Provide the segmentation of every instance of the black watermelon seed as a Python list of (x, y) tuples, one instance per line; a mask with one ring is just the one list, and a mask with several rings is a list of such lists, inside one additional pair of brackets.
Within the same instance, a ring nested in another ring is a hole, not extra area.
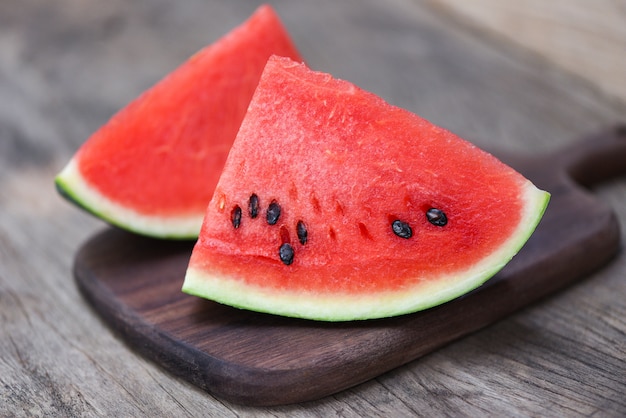
[(297, 235), (299, 240), (302, 245), (306, 244), (308, 239), (308, 232), (306, 226), (302, 220), (299, 220), (297, 224)]
[(271, 202), (269, 206), (266, 214), (266, 218), (269, 225), (273, 225), (277, 223), (281, 213), (281, 208), (279, 204), (277, 202), (273, 201), (274, 202)]
[(407, 239), (412, 237), (412, 230), (410, 226), (406, 223), (404, 222), (399, 220), (395, 220), (392, 224), (392, 229), (395, 234), (400, 237), (403, 238)]
[(289, 265), (292, 264), (294, 256), (294, 251), (292, 247), (289, 243), (284, 243), (280, 246), (279, 251), (279, 256), (281, 260), (285, 265)]
[(250, 217), (254, 219), (258, 216), (259, 204), (259, 199), (257, 195), (256, 194), (252, 194), (249, 199), (249, 213)]
[(232, 224), (235, 229), (239, 228), (241, 221), (242, 212), (241, 208), (237, 205), (236, 205), (231, 212), (231, 220)]
[(439, 209), (434, 208), (430, 208), (426, 213), (427, 218), (430, 223), (436, 226), (445, 226), (447, 223), (447, 217), (443, 211)]

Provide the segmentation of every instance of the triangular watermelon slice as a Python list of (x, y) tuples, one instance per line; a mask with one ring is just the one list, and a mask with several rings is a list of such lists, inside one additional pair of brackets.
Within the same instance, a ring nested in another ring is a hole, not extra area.
[(302, 60), (284, 27), (271, 7), (266, 5), (260, 7), (249, 19), (213, 44), (200, 51), (154, 86), (121, 110), (87, 140), (55, 180), (60, 193), (93, 214), (117, 226), (139, 233), (156, 237), (187, 238), (197, 237), (207, 205), (212, 195), (228, 153), (267, 60), (272, 53)]
[(530, 181), (486, 152), (414, 114), (391, 105), (352, 84), (315, 71), (286, 58), (270, 58), (234, 144), (210, 204), (185, 277), (182, 291), (237, 307), (287, 316), (333, 321), (386, 317), (418, 311), (446, 302), (476, 288), (500, 270), (526, 242), (541, 218), (550, 195), (537, 189)]

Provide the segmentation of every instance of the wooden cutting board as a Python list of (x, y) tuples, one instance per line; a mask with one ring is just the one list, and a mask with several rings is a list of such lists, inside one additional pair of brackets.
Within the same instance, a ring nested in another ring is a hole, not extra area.
[(240, 310), (184, 294), (180, 291), (193, 243), (155, 240), (108, 228), (85, 243), (75, 257), (74, 274), (80, 290), (95, 310), (132, 348), (171, 372), (215, 395), (236, 403), (254, 405), (275, 405), (313, 400), (364, 382), (481, 328), (584, 277), (608, 262), (619, 249), (619, 226), (613, 212), (584, 188), (626, 172), (626, 126), (619, 126), (584, 139), (570, 147), (540, 158), (497, 155), (529, 178), (539, 187), (552, 193), (552, 198), (543, 220), (527, 244), (502, 271), (480, 288), (460, 298), (430, 310), (394, 318), (355, 322), (327, 323), (286, 318)]

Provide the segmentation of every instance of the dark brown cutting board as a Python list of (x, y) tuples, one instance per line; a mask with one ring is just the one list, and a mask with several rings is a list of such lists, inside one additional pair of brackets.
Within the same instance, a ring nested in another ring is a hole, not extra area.
[(313, 400), (361, 383), (434, 350), (443, 345), (479, 329), (589, 274), (609, 261), (619, 250), (619, 226), (612, 210), (579, 185), (591, 186), (601, 181), (626, 173), (626, 127), (622, 126), (598, 134), (548, 156), (529, 158), (499, 156), (553, 196), (541, 223), (527, 244), (502, 271), (480, 288), (460, 298), (430, 310), (394, 318), (356, 322), (328, 323), (286, 318), (240, 310), (183, 294), (180, 290), (193, 243), (149, 239), (114, 229), (107, 229), (84, 244), (75, 258), (74, 273), (80, 290), (93, 307), (130, 346), (166, 369), (215, 395), (236, 403), (255, 405), (275, 405)]

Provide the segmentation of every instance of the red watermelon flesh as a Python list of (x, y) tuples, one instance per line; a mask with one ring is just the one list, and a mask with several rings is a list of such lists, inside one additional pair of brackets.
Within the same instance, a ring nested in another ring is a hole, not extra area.
[(451, 133), (350, 83), (316, 72), (287, 58), (271, 57), (238, 134), (208, 209), (186, 275), (182, 291), (237, 307), (282, 315), (323, 320), (350, 320), (393, 316), (423, 309), (445, 302), (477, 287), (503, 267), (526, 242), (541, 218), (550, 196), (501, 161)]
[(86, 141), (56, 180), (60, 192), (92, 213), (114, 224), (138, 233), (160, 237), (190, 238), (197, 236), (206, 207), (212, 195), (228, 153), (267, 60), (271, 54), (285, 55), (299, 61), (301, 57), (273, 9), (267, 5), (259, 7), (249, 19), (213, 44), (198, 52), (166, 77), (120, 111)]

